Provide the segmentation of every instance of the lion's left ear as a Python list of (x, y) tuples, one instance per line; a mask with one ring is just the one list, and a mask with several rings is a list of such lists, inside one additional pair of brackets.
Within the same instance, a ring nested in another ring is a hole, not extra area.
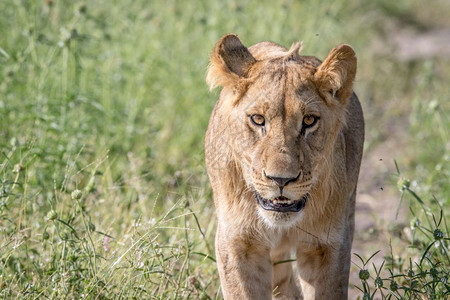
[(325, 98), (331, 97), (339, 100), (339, 102), (345, 105), (353, 92), (353, 83), (356, 74), (357, 62), (356, 55), (351, 46), (343, 44), (336, 47), (331, 50), (327, 57), (318, 68), (314, 76), (314, 79), (319, 90)]

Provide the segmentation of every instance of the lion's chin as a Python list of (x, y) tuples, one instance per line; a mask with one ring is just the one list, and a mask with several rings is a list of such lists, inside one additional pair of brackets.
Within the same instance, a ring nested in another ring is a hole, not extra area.
[(305, 206), (309, 194), (305, 194), (301, 199), (297, 200), (291, 200), (283, 196), (271, 199), (266, 199), (261, 196), (258, 192), (255, 192), (257, 200), (261, 207), (266, 210), (284, 213), (293, 212), (298, 212), (302, 210)]

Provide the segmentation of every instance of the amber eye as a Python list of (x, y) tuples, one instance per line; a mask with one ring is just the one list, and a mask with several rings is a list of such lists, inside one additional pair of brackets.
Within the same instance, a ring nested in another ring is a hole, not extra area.
[(253, 114), (250, 118), (253, 124), (259, 126), (264, 126), (265, 124), (265, 120), (263, 116), (256, 114), (254, 116)]
[(319, 118), (312, 115), (306, 115), (303, 119), (303, 127), (309, 128), (310, 127), (314, 126), (317, 121)]

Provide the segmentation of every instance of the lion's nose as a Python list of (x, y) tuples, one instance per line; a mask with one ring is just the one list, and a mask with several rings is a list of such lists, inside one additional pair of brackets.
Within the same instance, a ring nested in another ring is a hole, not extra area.
[(271, 180), (281, 189), (291, 182), (294, 182), (299, 178), (300, 174), (300, 173), (295, 177), (287, 177), (289, 178), (283, 177), (278, 177), (267, 175), (264, 171), (265, 176)]

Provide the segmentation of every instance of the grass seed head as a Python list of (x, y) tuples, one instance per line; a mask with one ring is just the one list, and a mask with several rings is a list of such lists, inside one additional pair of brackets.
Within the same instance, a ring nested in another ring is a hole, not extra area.
[(397, 284), (393, 279), (390, 283), (390, 289), (394, 292), (396, 292), (398, 288), (398, 285)]
[(56, 219), (57, 219), (58, 215), (56, 211), (54, 210), (50, 210), (47, 214), (47, 216), (46, 216), (48, 220), (53, 221)]
[(89, 222), (88, 224), (88, 228), (90, 232), (91, 232), (95, 231), (96, 227), (92, 222)]
[(83, 2), (82, 2), (78, 4), (75, 10), (77, 14), (82, 15), (82, 14), (86, 14), (87, 12), (87, 5)]
[(429, 274), (430, 272), (430, 274), (433, 278), (437, 278), (439, 274), (438, 270), (435, 268), (431, 268)]
[(439, 229), (435, 229), (433, 233), (434, 238), (436, 241), (440, 240), (444, 238), (444, 233)]
[(360, 279), (365, 281), (366, 280), (368, 279), (370, 275), (368, 270), (366, 269), (361, 269), (359, 272), (359, 277)]
[(19, 173), (23, 170), (23, 166), (20, 164), (16, 164), (14, 167), (13, 172), (15, 173)]
[(397, 182), (397, 186), (400, 191), (403, 191), (409, 188), (410, 186), (410, 180), (406, 178), (400, 177), (398, 181)]
[(77, 190), (75, 190), (71, 193), (71, 197), (73, 200), (77, 200), (81, 199), (82, 195), (82, 194), (81, 190), (75, 189)]
[(68, 230), (63, 230), (60, 234), (61, 239), (66, 241), (67, 240), (70, 238), (70, 234)]
[(376, 288), (382, 288), (383, 286), (383, 280), (378, 276), (375, 280), (375, 284)]

